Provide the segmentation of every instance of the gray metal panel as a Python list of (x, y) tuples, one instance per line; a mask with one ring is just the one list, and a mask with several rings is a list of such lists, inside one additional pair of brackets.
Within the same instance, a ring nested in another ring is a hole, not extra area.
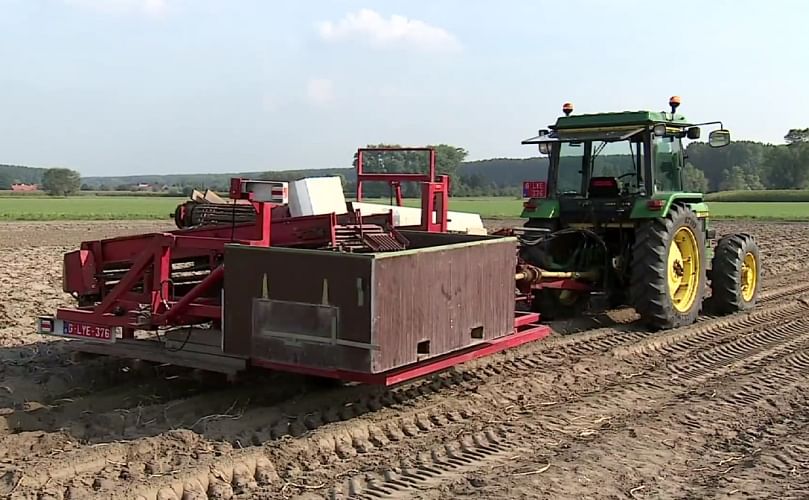
[(339, 309), (329, 305), (296, 302), (258, 298), (254, 298), (252, 311), (253, 317), (253, 336), (259, 336), (294, 339), (299, 338), (306, 338), (327, 343), (335, 343), (337, 339), (337, 332), (339, 320)]

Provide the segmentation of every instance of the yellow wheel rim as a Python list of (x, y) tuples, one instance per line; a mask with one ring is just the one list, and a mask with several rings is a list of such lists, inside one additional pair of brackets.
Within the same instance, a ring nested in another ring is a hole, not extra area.
[(757, 263), (755, 257), (751, 252), (747, 252), (742, 262), (741, 275), (741, 287), (742, 297), (745, 302), (751, 301), (755, 292), (757, 284)]
[(678, 312), (688, 312), (694, 304), (700, 284), (699, 278), (701, 270), (700, 253), (696, 237), (693, 231), (687, 227), (681, 227), (676, 232), (669, 249), (667, 265), (668, 287), (673, 306)]

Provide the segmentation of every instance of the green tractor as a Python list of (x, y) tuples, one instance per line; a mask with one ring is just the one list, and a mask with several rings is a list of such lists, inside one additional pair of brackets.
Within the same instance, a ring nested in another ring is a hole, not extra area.
[(524, 184), (525, 203), (522, 217), (529, 219), (520, 230), (522, 262), (543, 271), (543, 278), (531, 287), (531, 307), (547, 319), (580, 313), (585, 309), (618, 307), (622, 305), (633, 306), (649, 329), (665, 329), (692, 324), (704, 309), (715, 315), (753, 309), (759, 292), (761, 268), (757, 244), (750, 234), (730, 234), (715, 242), (715, 231), (709, 228), (709, 210), (702, 193), (684, 191), (683, 172), (685, 161), (682, 139), (699, 140), (702, 126), (719, 124), (708, 136), (709, 146), (720, 147), (730, 144), (730, 135), (720, 122), (690, 123), (676, 112), (680, 102), (676, 96), (670, 99), (671, 112), (635, 111), (572, 115), (573, 107), (567, 102), (555, 124), (521, 143), (538, 145), (539, 152), (549, 157), (548, 181), (529, 181)]

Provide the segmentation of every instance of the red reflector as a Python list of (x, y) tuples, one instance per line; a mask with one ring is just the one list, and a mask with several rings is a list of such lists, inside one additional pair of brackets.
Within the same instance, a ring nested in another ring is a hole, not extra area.
[(647, 203), (647, 208), (651, 210), (659, 210), (663, 208), (664, 204), (664, 200), (648, 200)]
[(593, 179), (591, 182), (591, 186), (596, 187), (613, 187), (617, 186), (617, 181), (609, 179)]

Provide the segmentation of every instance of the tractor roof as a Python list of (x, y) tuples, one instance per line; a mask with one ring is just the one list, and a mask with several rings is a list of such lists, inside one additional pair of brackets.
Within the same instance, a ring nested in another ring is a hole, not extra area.
[(596, 127), (613, 127), (635, 125), (643, 125), (659, 123), (664, 123), (676, 126), (688, 126), (689, 124), (683, 115), (675, 114), (664, 112), (640, 111), (625, 111), (623, 112), (615, 112), (584, 114), (566, 116), (558, 118), (554, 128), (559, 129), (574, 129)]

